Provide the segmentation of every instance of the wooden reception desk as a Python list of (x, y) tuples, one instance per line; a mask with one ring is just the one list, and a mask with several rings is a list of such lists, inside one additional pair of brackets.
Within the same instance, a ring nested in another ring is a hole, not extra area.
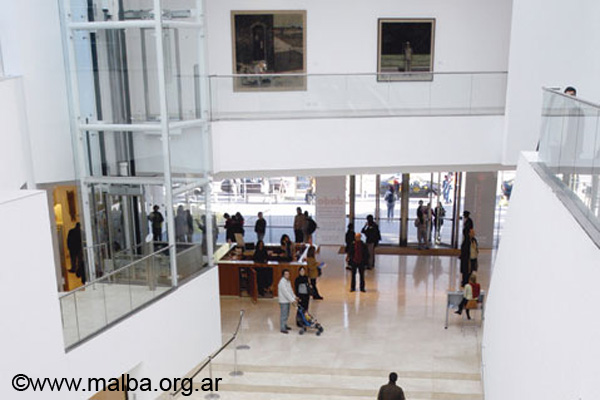
[[(225, 256), (218, 261), (220, 295), (241, 296), (246, 292), (254, 301), (258, 301), (259, 295), (258, 276), (268, 280), (270, 284), (266, 289), (267, 295), (262, 297), (276, 297), (278, 294), (278, 284), (284, 269), (290, 270), (290, 278), (293, 287), (294, 280), (298, 275), (298, 269), (302, 266), (306, 266), (306, 255), (309, 246), (303, 245), (297, 245), (297, 256), (296, 261), (268, 261), (268, 263), (254, 263), (252, 260), (254, 250), (244, 250), (243, 252), (233, 244)], [(267, 251), (278, 248), (280, 246), (270, 245), (266, 245)], [(318, 252), (318, 246), (315, 246)]]

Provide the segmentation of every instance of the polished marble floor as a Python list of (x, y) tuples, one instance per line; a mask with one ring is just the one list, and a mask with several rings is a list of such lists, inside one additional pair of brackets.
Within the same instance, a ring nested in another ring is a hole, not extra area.
[[(378, 255), (375, 270), (367, 272), (366, 293), (349, 293), (350, 276), (344, 267), (344, 256), (337, 254), (337, 247), (324, 247), (319, 258), (329, 264), (317, 285), (325, 300), (311, 302), (310, 309), (326, 329), (321, 337), (311, 334), (299, 335), (296, 329), (286, 336), (278, 331), (279, 307), (276, 299), (262, 300), (253, 305), (248, 298), (221, 297), (223, 341), (230, 337), (237, 324), (240, 308), (246, 311), (238, 344), (249, 344), (250, 350), (237, 350), (237, 360), (242, 376), (230, 376), (235, 360), (234, 345), (223, 351), (214, 362), (213, 376), (224, 378), (218, 392), (223, 399), (374, 399), (380, 385), (386, 383), (389, 371), (397, 371), (400, 384), (410, 399), (470, 400), (483, 399), (480, 375), (481, 315), (474, 311), (472, 321), (451, 313), (449, 327), (444, 330), (446, 291), (457, 290), (459, 261), (454, 257)], [(483, 288), (488, 289), (492, 253), (484, 250), (480, 255), (478, 276)], [(190, 398), (204, 398), (205, 393), (196, 392)], [(209, 375), (206, 369), (198, 376), (197, 381)]]

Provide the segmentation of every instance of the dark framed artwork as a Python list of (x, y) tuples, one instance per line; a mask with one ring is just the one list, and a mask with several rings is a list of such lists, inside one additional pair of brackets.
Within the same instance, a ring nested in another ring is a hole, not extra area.
[(433, 80), (434, 47), (435, 27), (435, 19), (399, 19), (379, 18), (378, 23), (378, 81), (412, 81)]
[(231, 11), (233, 63), (233, 74), (242, 74), (265, 75), (265, 77), (242, 77), (234, 79), (234, 91), (267, 91), (306, 90), (306, 80), (304, 76), (272, 76), (290, 74), (306, 74), (306, 10), (282, 10), (280, 11)]

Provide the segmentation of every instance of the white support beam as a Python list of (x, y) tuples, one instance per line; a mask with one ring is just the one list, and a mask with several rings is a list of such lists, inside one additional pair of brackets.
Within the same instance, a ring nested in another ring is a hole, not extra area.
[(111, 124), (97, 123), (87, 124), (83, 123), (78, 125), (79, 129), (83, 131), (101, 131), (112, 132), (116, 131), (131, 132), (150, 132), (161, 133), (161, 125), (157, 123), (155, 124)]
[(156, 26), (155, 21), (151, 20), (130, 20), (128, 21), (105, 21), (83, 22), (71, 22), (66, 25), (71, 30), (89, 30), (87, 31), (96, 30), (121, 29), (142, 28), (153, 28)]

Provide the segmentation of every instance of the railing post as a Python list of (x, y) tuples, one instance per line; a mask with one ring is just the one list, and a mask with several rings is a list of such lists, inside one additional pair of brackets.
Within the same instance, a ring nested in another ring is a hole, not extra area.
[(237, 347), (235, 347), (234, 350), (234, 370), (230, 372), (230, 376), (241, 376), (243, 375), (243, 371), (238, 370), (237, 361)]
[[(240, 326), (240, 338), (239, 340), (241, 344), (237, 346), (236, 347), (237, 350), (249, 350), (250, 348), (250, 346), (248, 344), (244, 343), (243, 336), (243, 330), (244, 332), (243, 326)], [(236, 340), (237, 342), (237, 339)]]
[[(214, 393), (212, 389), (212, 384), (211, 387), (210, 393), (205, 396), (205, 399), (216, 399), (220, 398), (220, 395), (216, 393)], [(209, 377), (211, 382), (213, 381), (212, 366), (212, 356), (209, 356)]]

